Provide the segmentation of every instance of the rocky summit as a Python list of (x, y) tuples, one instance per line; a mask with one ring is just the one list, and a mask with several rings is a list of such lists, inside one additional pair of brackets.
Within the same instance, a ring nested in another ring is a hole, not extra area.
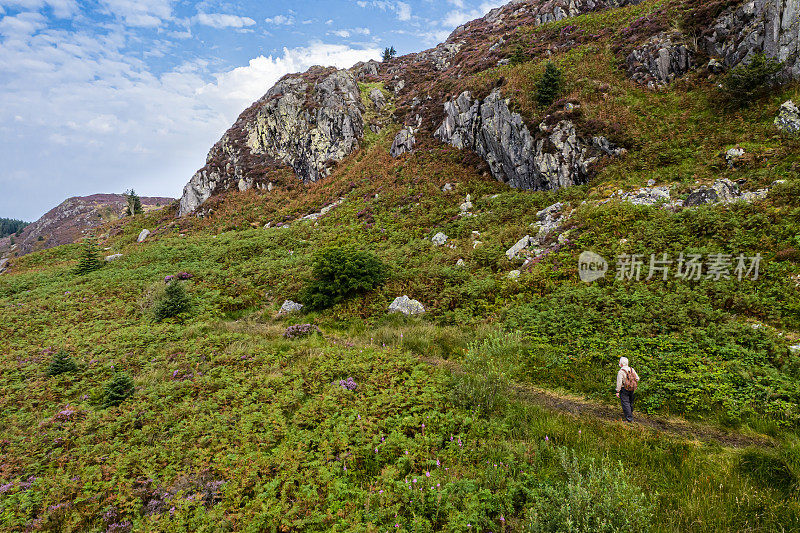
[[(530, 55), (563, 52), (599, 37), (564, 21), (590, 13), (639, 5), (642, 0), (516, 0), (456, 29), (445, 42), (432, 49), (380, 63), (371, 61), (346, 70), (315, 67), (304, 73), (285, 76), (260, 99), (248, 108), (210, 151), (205, 166), (194, 175), (184, 189), (178, 215), (196, 212), (210, 197), (230, 191), (273, 190), (284, 168), (305, 184), (327, 177), (336, 164), (360, 149), (370, 108), (379, 114), (394, 106), (388, 121), (400, 126), (389, 153), (396, 158), (416, 150), (431, 150), (440, 142), (473, 152), (483, 160), (496, 179), (518, 189), (554, 189), (586, 183), (607, 159), (626, 154), (626, 149), (584, 123), (578, 102), (557, 106), (537, 121), (512, 109), (509, 89), (500, 78), (497, 88), (471, 90), (474, 75), (491, 67), (508, 65), (514, 48), (512, 37), (519, 27), (535, 28), (560, 23), (553, 31), (541, 31), (520, 53)], [(760, 52), (783, 62), (785, 77), (800, 78), (800, 30), (797, 23), (800, 0), (756, 0), (748, 2), (720, 2), (656, 6), (612, 39), (631, 81), (655, 89), (664, 87), (700, 68), (710, 73), (732, 69)], [(387, 124), (373, 119), (368, 128), (377, 133)], [(670, 19), (676, 12), (685, 22), (672, 29)]]

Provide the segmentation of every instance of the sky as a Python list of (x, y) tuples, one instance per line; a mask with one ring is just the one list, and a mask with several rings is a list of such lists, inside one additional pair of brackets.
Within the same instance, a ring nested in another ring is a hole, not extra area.
[(210, 1), (150, 0), (0, 0), (0, 216), (33, 221), (69, 197), (100, 193), (120, 193), (132, 187), (141, 195), (179, 197), (186, 182), (203, 165), (208, 151), (247, 106), (265, 93), (281, 76), (319, 64), (347, 68), (360, 61), (379, 58), (384, 47), (394, 46), (401, 55), (429, 48), (444, 40), (455, 27), (480, 16), (508, 0), (410, 0)]

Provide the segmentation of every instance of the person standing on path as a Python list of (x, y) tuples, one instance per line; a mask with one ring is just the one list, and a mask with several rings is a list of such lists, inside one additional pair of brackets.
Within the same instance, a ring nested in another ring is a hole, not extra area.
[(620, 369), (617, 374), (616, 385), (616, 396), (620, 399), (623, 412), (627, 422), (633, 422), (633, 408), (635, 393), (639, 381), (639, 377), (635, 370), (629, 366), (629, 360), (625, 357), (620, 357), (619, 364)]

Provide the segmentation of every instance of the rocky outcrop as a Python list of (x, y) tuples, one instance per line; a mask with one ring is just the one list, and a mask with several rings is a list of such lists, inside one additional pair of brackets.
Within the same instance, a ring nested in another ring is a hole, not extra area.
[(432, 241), (435, 245), (440, 246), (444, 245), (447, 242), (449, 238), (445, 233), (439, 232), (432, 239)]
[(445, 42), (432, 49), (420, 53), (417, 59), (423, 61), (430, 61), (435, 71), (444, 71), (450, 68), (453, 59), (464, 46), (465, 42)]
[(796, 135), (800, 134), (800, 111), (793, 101), (789, 100), (782, 105), (774, 122), (777, 128), (782, 132), (791, 135)]
[(254, 187), (267, 188), (267, 173), (275, 168), (291, 167), (299, 179), (305, 182), (313, 182), (328, 175), (333, 163), (338, 162), (358, 148), (364, 132), (363, 114), (364, 110), (358, 85), (352, 73), (348, 71), (315, 67), (302, 75), (284, 77), (258, 101), (242, 114), (234, 125), (211, 150), (207, 158), (206, 166), (195, 174), (185, 188), (181, 199), (179, 215), (184, 215), (195, 210), (213, 194), (233, 189), (243, 191)]
[(727, 67), (733, 67), (745, 61), (754, 54), (760, 52), (785, 63), (787, 74), (796, 79), (800, 77), (800, 0), (752, 0), (735, 7), (730, 8), (720, 15), (703, 38), (701, 45), (709, 55), (719, 57)]
[(693, 65), (693, 54), (683, 41), (683, 37), (678, 33), (662, 33), (651, 38), (641, 47), (634, 50), (626, 59), (628, 72), (632, 80), (640, 84), (653, 88), (664, 86), (689, 71)]
[(286, 315), (302, 311), (303, 305), (290, 300), (286, 300), (282, 305), (279, 311), (278, 315)]
[(375, 108), (379, 111), (385, 107), (387, 103), (386, 98), (384, 94), (380, 89), (376, 87), (371, 90), (369, 94), (369, 97)]
[(390, 153), (393, 158), (397, 158), (404, 154), (412, 151), (416, 143), (413, 128), (407, 127), (399, 131), (395, 138), (390, 149)]
[(544, 122), (539, 125), (537, 139), (533, 136), (519, 114), (511, 112), (497, 88), (484, 100), (473, 99), (471, 93), (466, 92), (445, 104), (446, 119), (435, 133), (436, 138), (457, 148), (473, 150), (487, 162), (495, 178), (516, 188), (537, 190), (544, 189), (554, 189), (585, 183), (590, 175), (590, 165), (595, 162), (603, 155), (619, 155), (623, 152), (601, 136), (587, 139), (579, 135), (574, 124), (569, 120), (561, 120), (551, 126)]

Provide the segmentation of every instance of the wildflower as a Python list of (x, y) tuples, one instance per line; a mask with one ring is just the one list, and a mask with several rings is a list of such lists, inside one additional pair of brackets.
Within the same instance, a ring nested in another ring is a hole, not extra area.
[(437, 467), (441, 466), (440, 460), (437, 457), (436, 463)]
[(375, 451), (375, 453), (378, 453), (378, 449), (376, 446)]
[(417, 484), (415, 483), (417, 483), (417, 478), (415, 478), (413, 479), (413, 483)]
[(545, 437), (545, 441), (548, 442), (549, 442), (549, 436), (546, 435)]
[(426, 471), (426, 477), (430, 477), (430, 472), (428, 471)]

